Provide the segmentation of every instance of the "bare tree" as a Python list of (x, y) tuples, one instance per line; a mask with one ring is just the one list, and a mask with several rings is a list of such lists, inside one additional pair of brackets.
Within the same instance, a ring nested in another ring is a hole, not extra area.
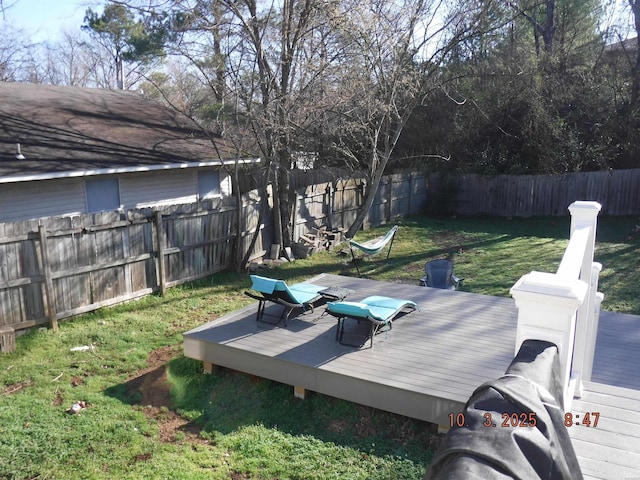
[[(276, 242), (284, 247), (290, 245), (293, 235), (291, 218), (294, 194), (289, 187), (289, 173), (296, 168), (295, 152), (325, 149), (333, 153), (342, 164), (365, 170), (370, 180), (364, 207), (349, 230), (351, 235), (359, 228), (371, 205), (379, 182), (404, 127), (412, 112), (435, 81), (443, 60), (462, 34), (444, 37), (445, 28), (456, 16), (446, 16), (443, 2), (435, 0), (389, 2), (382, 0), (284, 0), (272, 3), (255, 0), (203, 0), (196, 2), (173, 0), (174, 27), (182, 32), (172, 51), (188, 59), (223, 107), (223, 117), (253, 135), (265, 163), (265, 173), (262, 178), (270, 181), (274, 190), (272, 211)], [(225, 136), (231, 129), (225, 124)]]
[(14, 28), (4, 22), (0, 22), (0, 81), (16, 81), (20, 76), (29, 57), (32, 46), (25, 41), (25, 35), (23, 31)]
[(340, 81), (332, 90), (337, 102), (331, 110), (334, 148), (347, 164), (365, 170), (368, 182), (363, 205), (345, 236), (353, 237), (364, 221), (373, 203), (380, 181), (404, 128), (413, 112), (430, 90), (436, 88), (442, 80), (439, 74), (444, 61), (459, 41), (469, 33), (471, 26), (455, 31), (454, 35), (445, 36), (448, 26), (457, 21), (455, 13), (445, 11), (444, 4), (427, 0), (392, 2), (381, 0), (370, 0), (366, 2), (341, 3), (339, 18), (344, 19), (340, 26), (346, 52)]
[[(306, 72), (307, 64), (319, 59), (309, 46), (317, 29), (322, 6), (328, 3), (320, 0), (290, 0), (269, 4), (255, 0), (216, 0), (202, 3), (189, 22), (185, 22), (184, 47), (188, 44), (190, 48), (181, 50), (195, 60), (219, 100), (232, 104), (226, 108), (226, 115), (238, 125), (244, 126), (244, 132), (255, 136), (255, 142), (265, 161), (264, 180), (269, 179), (274, 189), (272, 209), (276, 243), (284, 247), (290, 245), (292, 238), (291, 212), (293, 195), (289, 187), (288, 174), (292, 166), (292, 154), (300, 145), (300, 138), (308, 127), (302, 102), (296, 102), (303, 92), (311, 88)], [(188, 41), (197, 38), (208, 56), (203, 59)], [(202, 44), (202, 32), (208, 32), (207, 45)]]

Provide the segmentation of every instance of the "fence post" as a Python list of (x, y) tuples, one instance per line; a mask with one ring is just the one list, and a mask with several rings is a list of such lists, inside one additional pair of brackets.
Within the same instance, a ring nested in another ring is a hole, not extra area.
[(412, 207), (413, 187), (414, 179), (413, 181), (414, 176), (414, 172), (410, 172), (409, 175), (409, 181), (408, 179), (409, 187), (408, 185), (409, 190), (408, 207), (407, 215), (412, 215), (413, 213)]
[(45, 309), (45, 315), (48, 319), (50, 325), (54, 332), (57, 332), (58, 328), (56, 305), (53, 286), (53, 282), (51, 274), (48, 252), (46, 229), (45, 225), (39, 225), (38, 229), (41, 252), (41, 261), (44, 280), (44, 286), (43, 290), (44, 296), (44, 300), (43, 304)]
[(340, 201), (341, 223), (341, 228), (346, 228), (345, 225), (345, 194), (346, 182), (343, 180), (341, 180)]
[(392, 207), (393, 195), (392, 191), (393, 187), (393, 175), (387, 175), (387, 205), (385, 209), (386, 218), (383, 220), (386, 222), (392, 222), (392, 215), (393, 211)]
[(163, 230), (162, 213), (159, 211), (155, 211), (154, 222), (156, 232), (157, 248), (157, 256), (156, 263), (158, 275), (158, 281), (161, 295), (164, 296), (166, 292), (166, 285), (165, 262), (163, 235)]
[(528, 339), (549, 341), (557, 346), (561, 365), (561, 383), (564, 389), (563, 409), (569, 410), (576, 385), (575, 379), (571, 379), (571, 367), (574, 346), (576, 322), (576, 310), (584, 301), (589, 286), (581, 280), (564, 278), (554, 274), (535, 271), (523, 276), (511, 289), (510, 293), (514, 297), (518, 311), (517, 329), (515, 347), (516, 355), (523, 341)]

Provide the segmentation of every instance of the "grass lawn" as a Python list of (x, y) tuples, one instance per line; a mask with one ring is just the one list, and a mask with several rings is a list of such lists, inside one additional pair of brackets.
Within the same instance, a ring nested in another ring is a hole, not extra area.
[[(196, 283), (171, 289), (165, 297), (153, 296), (62, 322), (58, 334), (43, 328), (17, 338), (17, 353), (0, 356), (0, 478), (19, 479), (35, 478), (310, 479), (421, 479), (440, 440), (428, 424), (315, 394), (303, 401), (292, 398), (291, 387), (225, 370), (203, 376), (199, 363), (181, 356), (182, 332), (251, 303), (242, 292), (251, 285), (248, 276), (224, 273)], [(457, 275), (465, 278), (462, 290), (503, 297), (520, 276), (533, 270), (554, 272), (568, 242), (569, 218), (506, 219), (413, 217), (401, 221), (388, 265), (382, 260), (367, 261), (361, 267), (364, 277), (417, 285), (427, 259), (452, 258)], [(599, 290), (605, 293), (604, 309), (640, 315), (640, 296), (636, 293), (640, 278), (640, 220), (636, 218), (600, 218), (595, 260), (603, 264)], [(264, 274), (296, 281), (324, 272), (355, 276), (355, 269), (340, 249), (264, 270)], [(385, 234), (387, 226), (358, 234), (359, 241)], [(77, 401), (85, 401), (87, 406), (76, 415), (65, 411)], [(85, 351), (71, 351), (80, 346), (91, 347)]]

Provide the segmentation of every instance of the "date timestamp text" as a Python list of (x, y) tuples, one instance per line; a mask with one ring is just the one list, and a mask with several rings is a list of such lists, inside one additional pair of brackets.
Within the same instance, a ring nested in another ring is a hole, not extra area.
[[(537, 417), (535, 412), (523, 413), (502, 413), (499, 419), (495, 419), (491, 412), (484, 412), (481, 426), (486, 427), (536, 427), (537, 423)], [(568, 412), (564, 414), (564, 422), (565, 427), (579, 426), (580, 425), (588, 427), (597, 427), (600, 416), (600, 412), (587, 412), (583, 414), (576, 414)], [(465, 414), (461, 412), (459, 413), (449, 413), (449, 424), (450, 428), (457, 427), (469, 427)]]
[[(483, 415), (483, 420), (481, 424), (484, 427), (535, 427), (537, 423), (536, 412), (522, 413), (502, 413), (499, 420), (494, 418), (491, 412), (485, 412)], [(450, 427), (469, 427), (464, 413), (449, 413), (449, 419)]]

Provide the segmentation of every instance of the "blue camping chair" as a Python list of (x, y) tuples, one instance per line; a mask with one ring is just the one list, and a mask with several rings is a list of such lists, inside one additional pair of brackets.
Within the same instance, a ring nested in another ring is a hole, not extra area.
[[(245, 291), (246, 295), (259, 301), (257, 316), (256, 320), (272, 324), (276, 324), (283, 320), (286, 327), (289, 316), (297, 308), (302, 309), (304, 312), (313, 310), (315, 304), (325, 298), (319, 292), (328, 288), (310, 283), (300, 283), (289, 286), (284, 280), (278, 280), (256, 275), (250, 275), (252, 282), (252, 290), (258, 293)], [(284, 306), (284, 310), (276, 322), (269, 322), (264, 320), (265, 312), (265, 304), (269, 301)]]
[[(393, 319), (402, 312), (411, 312), (418, 308), (417, 304), (412, 301), (397, 299), (377, 295), (367, 297), (359, 302), (341, 301), (327, 303), (327, 312), (338, 319), (336, 338), (340, 344), (357, 347), (361, 347), (369, 337), (371, 342), (370, 347), (373, 348), (373, 337), (384, 326), (387, 330), (391, 328)], [(368, 320), (371, 324), (368, 335), (361, 344), (347, 343), (343, 341), (344, 329), (344, 319), (351, 318), (358, 321), (363, 320)]]
[(357, 261), (358, 260), (355, 255), (354, 248), (361, 251), (365, 255), (371, 256), (380, 253), (389, 243), (389, 247), (387, 252), (386, 261), (388, 261), (395, 235), (399, 227), (396, 225), (387, 232), (384, 237), (361, 243), (356, 242), (355, 240), (349, 240), (349, 245), (353, 261), (355, 263), (358, 274), (360, 277), (360, 273)]
[(425, 264), (425, 276), (420, 279), (421, 285), (429, 287), (451, 290), (456, 290), (463, 280), (453, 274), (453, 264), (451, 261), (444, 259), (440, 259), (436, 260), (430, 261)]

